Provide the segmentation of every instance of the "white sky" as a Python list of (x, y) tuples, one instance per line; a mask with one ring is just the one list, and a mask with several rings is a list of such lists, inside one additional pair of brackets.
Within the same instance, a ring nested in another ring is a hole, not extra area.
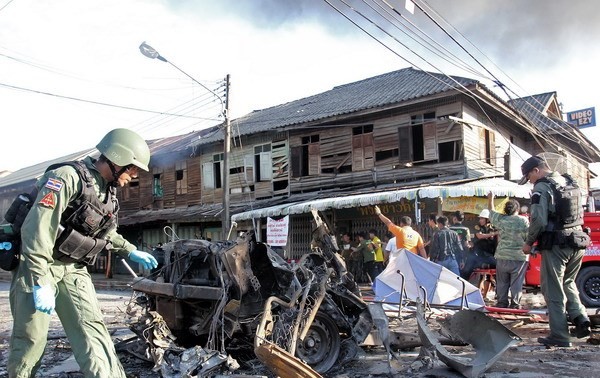
[[(0, 123), (1, 127), (0, 170), (14, 170), (93, 147), (106, 132), (117, 127), (131, 127), (147, 139), (198, 130), (218, 123), (189, 117), (217, 118), (219, 105), (205, 111), (189, 108), (191, 100), (211, 99), (202, 88), (167, 63), (149, 59), (140, 54), (138, 47), (144, 40), (176, 66), (213, 90), (226, 74), (231, 74), (230, 108), (232, 117), (326, 91), (333, 87), (410, 66), (407, 62), (361, 31), (322, 0), (177, 0), (0, 0)], [(557, 91), (565, 112), (600, 105), (598, 65), (600, 61), (599, 5), (594, 1), (574, 1), (569, 5), (538, 0), (525, 1), (485, 2), (473, 0), (428, 0), (431, 5), (466, 36), (500, 68), (493, 65), (469, 46), (495, 75), (521, 96)], [(440, 32), (418, 12), (414, 16), (403, 11), (404, 0), (390, 0), (405, 16), (440, 38)], [(435, 56), (416, 47), (429, 61), (449, 74), (479, 78), (446, 65)], [(61, 98), (56, 95), (125, 107), (187, 115), (188, 117), (173, 117)], [(422, 69), (434, 71), (388, 38), (387, 43)], [(599, 127), (583, 131), (595, 141), (600, 141)], [(587, 15), (572, 19), (569, 12)], [(338, 6), (344, 5), (338, 0), (330, 0)], [(484, 84), (493, 86), (489, 80), (481, 79)], [(6, 86), (20, 87), (30, 91), (13, 89)]]

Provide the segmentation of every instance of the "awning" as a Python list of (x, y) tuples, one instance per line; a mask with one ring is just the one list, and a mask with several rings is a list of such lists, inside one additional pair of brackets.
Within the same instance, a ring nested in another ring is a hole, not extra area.
[(457, 185), (449, 185), (431, 186), (424, 188), (418, 190), (419, 198), (433, 198), (442, 197), (440, 198), (468, 196), (469, 197), (475, 196), (484, 197), (491, 191), (495, 196), (504, 197), (529, 198), (532, 187), (529, 183), (525, 185), (519, 185), (513, 182), (498, 178), (490, 178)]
[(232, 216), (232, 221), (237, 221), (256, 218), (308, 213), (313, 209), (320, 211), (326, 210), (334, 208), (338, 209), (367, 206), (372, 206), (381, 203), (386, 203), (397, 202), (404, 198), (411, 200), (415, 199), (418, 189), (407, 189), (391, 191), (328, 198), (292, 203), (285, 204), (243, 212)]
[(308, 213), (313, 209), (320, 211), (335, 209), (369, 206), (385, 203), (391, 203), (398, 202), (403, 199), (412, 200), (418, 197), (425, 198), (475, 196), (485, 197), (491, 191), (495, 196), (502, 197), (530, 198), (531, 184), (519, 185), (513, 182), (497, 178), (490, 178), (454, 185), (441, 185), (379, 192), (319, 199), (285, 204), (247, 211), (236, 214), (231, 217), (232, 221), (237, 221), (260, 218)]

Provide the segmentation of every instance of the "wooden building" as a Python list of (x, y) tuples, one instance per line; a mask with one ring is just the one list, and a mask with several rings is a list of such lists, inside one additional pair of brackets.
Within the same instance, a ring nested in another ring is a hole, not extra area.
[[(271, 216), (285, 215), (285, 209), (294, 204), (358, 195), (377, 194), (364, 206), (396, 200), (394, 216), (408, 214), (417, 219), (419, 212), (441, 211), (440, 202), (432, 198), (422, 201), (417, 197), (397, 197), (403, 190), (463, 184), (482, 179), (499, 178), (515, 181), (520, 177), (519, 164), (531, 154), (542, 152), (554, 152), (564, 157), (568, 170), (587, 192), (590, 180), (589, 163), (600, 161), (600, 151), (578, 130), (561, 120), (556, 93), (551, 93), (505, 102), (475, 79), (452, 77), (407, 68), (337, 87), (316, 95), (253, 112), (232, 121), (232, 148), (228, 155), (229, 169), (225, 171), (223, 165), (223, 133), (220, 127), (149, 142), (152, 150), (151, 171), (141, 175), (119, 194), (122, 207), (120, 217), (121, 231), (141, 248), (148, 249), (154, 244), (176, 238), (201, 238), (222, 239), (220, 218), (223, 196), (229, 195), (232, 213), (240, 229), (259, 228), (264, 238), (265, 219), (270, 212), (258, 210), (273, 209)], [(375, 227), (383, 232), (383, 225), (365, 208), (338, 208), (334, 200), (324, 209), (337, 231), (357, 231)], [(309, 244), (311, 229), (309, 210), (292, 215), (288, 257), (298, 256)], [(13, 174), (0, 179), (0, 203), (3, 211), (18, 191)], [(223, 177), (229, 175), (230, 193), (223, 194)], [(25, 177), (16, 172), (25, 188), (35, 176)]]

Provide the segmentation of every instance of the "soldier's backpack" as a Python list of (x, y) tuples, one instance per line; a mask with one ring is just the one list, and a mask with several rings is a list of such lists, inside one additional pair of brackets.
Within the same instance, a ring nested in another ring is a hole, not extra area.
[(565, 186), (561, 185), (550, 177), (546, 177), (539, 180), (550, 183), (553, 191), (553, 196), (555, 204), (555, 213), (551, 214), (549, 220), (554, 222), (554, 230), (561, 230), (583, 225), (583, 209), (582, 196), (580, 188), (574, 179), (568, 174), (562, 174), (566, 181)]
[(34, 189), (32, 193), (24, 193), (17, 196), (7, 211), (4, 217), (8, 224), (0, 225), (0, 268), (7, 271), (12, 271), (17, 267), (20, 255), (20, 229), (37, 195), (37, 189)]
[(550, 184), (553, 192), (552, 196), (555, 204), (555, 212), (549, 215), (547, 230), (540, 235), (538, 242), (539, 249), (551, 249), (552, 245), (569, 246), (578, 249), (585, 249), (590, 245), (591, 241), (590, 237), (585, 231), (573, 230), (574, 227), (583, 226), (583, 207), (581, 190), (575, 180), (568, 174), (563, 174), (567, 184), (562, 185), (548, 176), (539, 180)]

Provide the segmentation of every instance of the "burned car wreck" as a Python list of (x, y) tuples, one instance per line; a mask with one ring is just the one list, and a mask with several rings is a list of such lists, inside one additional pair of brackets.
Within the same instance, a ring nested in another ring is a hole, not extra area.
[[(328, 371), (337, 363), (341, 365), (355, 357), (360, 345), (372, 331), (374, 322), (368, 304), (361, 299), (357, 284), (347, 272), (339, 254), (337, 245), (327, 226), (315, 211), (315, 226), (311, 248), (297, 263), (291, 264), (284, 260), (267, 245), (256, 241), (253, 233), (244, 234), (235, 241), (213, 242), (202, 240), (180, 240), (164, 244), (164, 268), (150, 277), (135, 279), (132, 287), (137, 294), (136, 303), (143, 306), (145, 312), (131, 328), (145, 344), (145, 350), (136, 354), (153, 358), (156, 368), (168, 358), (168, 354), (197, 346), (220, 353), (220, 362), (232, 357), (243, 366), (245, 362), (257, 359), (279, 376), (294, 363), (294, 370), (305, 369), (304, 373), (294, 376), (315, 376)], [(205, 355), (204, 364), (191, 368), (198, 375), (217, 364)]]

